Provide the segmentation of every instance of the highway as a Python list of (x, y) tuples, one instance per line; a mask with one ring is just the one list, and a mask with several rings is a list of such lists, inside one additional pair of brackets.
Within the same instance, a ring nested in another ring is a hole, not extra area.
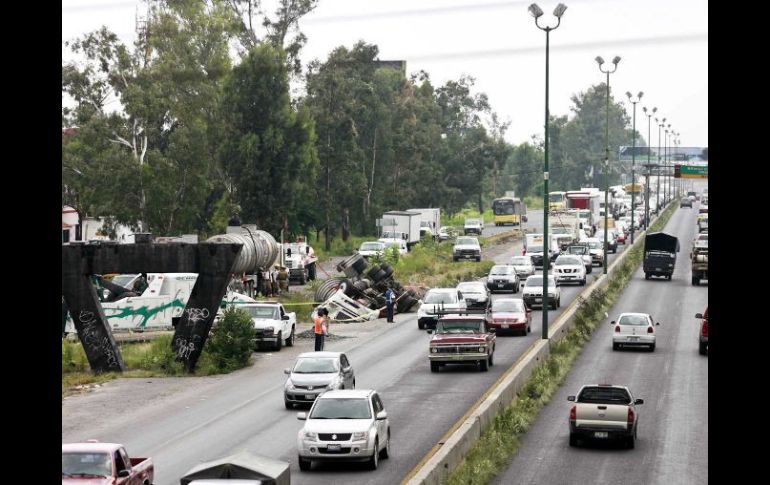
[[(205, 378), (149, 379), (125, 379), (109, 383), (99, 392), (66, 399), (62, 406), (62, 442), (75, 442), (92, 438), (125, 444), (130, 453), (140, 456), (152, 456), (156, 465), (156, 485), (176, 485), (183, 474), (198, 463), (215, 459), (243, 450), (290, 462), (292, 479), (294, 484), (353, 483), (390, 484), (399, 482), (421, 459), (439, 439), (500, 376), (541, 333), (541, 313), (538, 309), (533, 314), (532, 333), (525, 337), (498, 336), (494, 367), (483, 373), (471, 366), (446, 368), (437, 374), (430, 372), (427, 356), (429, 335), (417, 328), (416, 313), (397, 315), (395, 325), (386, 325), (382, 319), (370, 325), (374, 329), (361, 338), (327, 342), (327, 350), (346, 352), (356, 372), (357, 389), (372, 388), (379, 390), (389, 415), (393, 436), (390, 459), (382, 460), (378, 471), (368, 471), (363, 465), (338, 464), (314, 465), (312, 472), (300, 472), (297, 465), (296, 437), (304, 422), (296, 420), (296, 411), (285, 410), (283, 403), (284, 369), (290, 366), (299, 352), (312, 350), (312, 342), (299, 339), (295, 348), (285, 348), (279, 353), (258, 352), (255, 365), (232, 374)], [(485, 256), (504, 263), (512, 255), (521, 253), (521, 240), (485, 250)], [(562, 286), (562, 309), (548, 311), (552, 322), (584, 286)], [(154, 392), (157, 381), (172, 382), (160, 392)], [(600, 268), (595, 268), (588, 281), (602, 273)]]
[[(696, 484), (708, 483), (708, 357), (698, 354), (698, 334), (701, 320), (694, 318), (695, 313), (704, 311), (708, 303), (708, 287), (690, 285), (689, 247), (697, 232), (696, 217), (698, 204), (693, 208), (678, 209), (664, 231), (679, 237), (681, 247), (672, 282), (657, 278), (646, 282), (641, 267), (585, 347), (567, 378), (550, 403), (541, 412), (523, 439), (518, 453), (496, 480), (496, 484), (573, 484), (577, 483)], [(586, 445), (572, 449), (568, 444), (568, 415), (571, 404), (566, 398), (577, 393), (581, 385), (602, 382), (628, 386), (635, 397), (644, 399), (645, 403), (639, 407), (638, 437), (635, 449), (631, 450), (606, 444)], [(649, 312), (661, 325), (656, 328), (656, 349), (653, 354), (645, 350), (611, 350), (611, 337), (613, 328), (610, 324), (621, 312)]]

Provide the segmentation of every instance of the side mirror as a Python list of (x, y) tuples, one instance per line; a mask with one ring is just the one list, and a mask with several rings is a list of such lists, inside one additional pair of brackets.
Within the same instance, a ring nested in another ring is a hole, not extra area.
[(283, 372), (288, 375), (291, 374), (291, 369), (289, 368), (285, 368)]
[(129, 477), (130, 475), (130, 470), (124, 469), (119, 471), (118, 472), (117, 477), (120, 478)]
[(700, 313), (696, 313), (695, 316), (695, 318), (702, 319), (703, 317), (704, 316)]
[(644, 404), (644, 400), (642, 399), (636, 399), (634, 402), (635, 405), (639, 405)]
[(290, 320), (290, 317), (287, 315), (283, 315), (282, 318), (282, 320)]
[(611, 325), (615, 325), (616, 323), (616, 321), (611, 321), (611, 323), (610, 321)]
[(660, 324), (660, 322), (656, 322), (656, 326), (659, 326)]
[(301, 412), (297, 413), (297, 419), (300, 420), (306, 420), (307, 418), (307, 413), (305, 412)]
[(376, 420), (382, 420), (387, 419), (388, 416), (386, 411), (380, 411), (376, 416)]
[(567, 397), (567, 400), (570, 401), (574, 402), (576, 400), (576, 396), (572, 395)]
[(428, 329), (427, 328), (426, 333), (431, 334), (435, 333), (434, 332), (434, 330), (432, 329)]

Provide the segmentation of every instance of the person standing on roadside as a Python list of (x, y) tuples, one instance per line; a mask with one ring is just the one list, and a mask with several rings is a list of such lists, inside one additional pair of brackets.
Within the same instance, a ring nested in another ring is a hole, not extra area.
[(387, 323), (394, 323), (394, 309), (395, 293), (389, 285), (385, 293), (385, 297), (387, 310)]
[(328, 324), (329, 320), (328, 315), (328, 310), (322, 307), (318, 309), (317, 316), (314, 321), (315, 345), (315, 351), (323, 351), (324, 348), (325, 338), (328, 332)]

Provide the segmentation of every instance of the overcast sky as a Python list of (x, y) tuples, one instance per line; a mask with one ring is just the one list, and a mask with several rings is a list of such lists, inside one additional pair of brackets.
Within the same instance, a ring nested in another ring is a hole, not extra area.
[[(300, 29), (309, 38), (302, 54), (304, 64), (314, 59), (325, 59), (331, 50), (340, 45), (350, 47), (360, 39), (379, 46), (381, 60), (407, 60), (407, 74), (423, 70), (429, 73), (435, 87), (466, 74), (476, 78), (476, 90), (487, 93), (493, 109), (502, 119), (512, 121), (505, 139), (517, 144), (530, 139), (531, 135), (543, 136), (544, 104), (545, 33), (537, 28), (526, 10), (531, 1), (461, 0), (320, 0), (318, 8), (300, 22)], [(564, 0), (568, 8), (559, 27), (550, 34), (550, 110), (552, 115), (569, 114), (571, 96), (605, 80), (594, 59), (598, 54), (608, 62), (617, 54), (623, 58), (609, 81), (615, 98), (626, 100), (625, 91), (644, 92), (642, 102), (637, 105), (637, 129), (647, 139), (647, 119), (641, 111), (641, 106), (657, 107), (659, 118), (666, 117), (673, 131), (681, 132), (681, 146), (708, 146), (708, 0)], [(133, 42), (135, 12), (144, 5), (138, 0), (62, 0), (62, 41), (67, 40), (105, 25), (127, 42)], [(546, 13), (541, 19), (541, 24), (555, 25), (551, 12), (559, 1), (539, 1), (539, 5)], [(657, 129), (652, 119), (652, 146), (658, 145)], [(267, 6), (275, 4), (275, 0), (262, 2)]]

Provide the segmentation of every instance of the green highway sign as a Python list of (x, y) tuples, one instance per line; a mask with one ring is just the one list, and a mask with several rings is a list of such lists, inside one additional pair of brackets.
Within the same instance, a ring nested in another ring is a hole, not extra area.
[(708, 165), (675, 165), (675, 178), (705, 179), (709, 178), (708, 177)]

